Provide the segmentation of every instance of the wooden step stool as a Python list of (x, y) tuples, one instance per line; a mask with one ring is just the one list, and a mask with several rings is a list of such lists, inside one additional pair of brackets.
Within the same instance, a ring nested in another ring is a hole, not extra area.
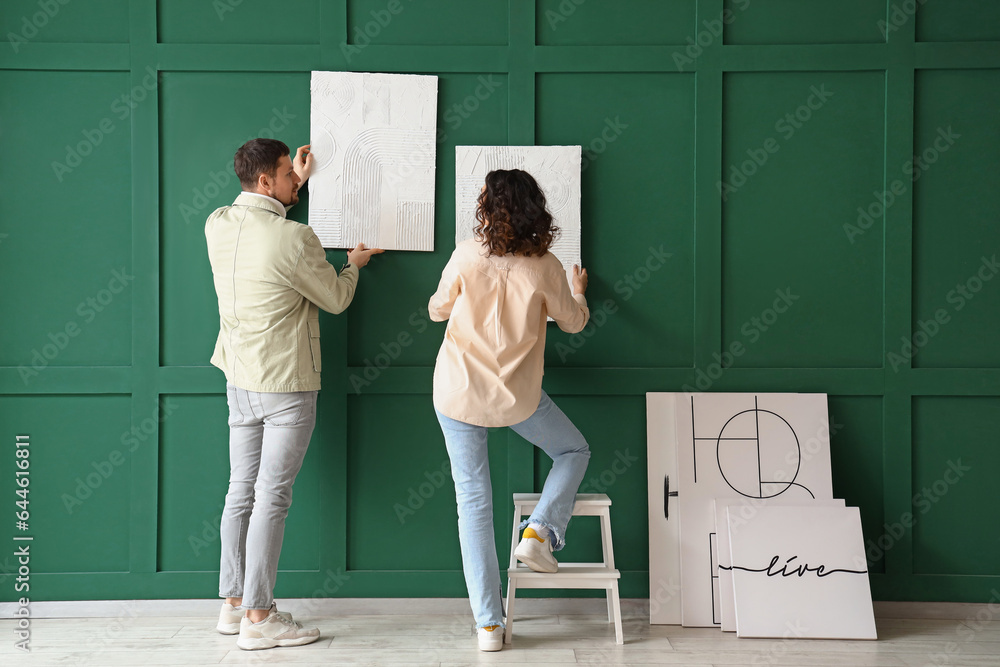
[(577, 494), (572, 516), (599, 516), (601, 524), (603, 563), (559, 563), (559, 571), (555, 573), (542, 573), (533, 571), (517, 561), (514, 552), (519, 542), (519, 526), (523, 517), (530, 516), (540, 500), (540, 494), (514, 493), (513, 497), (514, 509), (513, 528), (508, 577), (505, 643), (511, 643), (516, 590), (520, 588), (527, 589), (603, 589), (607, 592), (608, 620), (615, 624), (616, 644), (623, 644), (622, 620), (618, 584), (621, 574), (614, 564), (610, 518), (611, 499), (605, 494)]

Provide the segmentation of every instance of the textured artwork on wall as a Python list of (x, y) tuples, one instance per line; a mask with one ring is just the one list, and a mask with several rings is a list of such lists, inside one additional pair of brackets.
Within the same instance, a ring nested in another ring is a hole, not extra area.
[(311, 81), (311, 148), (316, 163), (309, 183), (309, 222), (325, 248), (349, 248), (359, 243), (391, 250), (433, 251), (436, 138), (437, 76), (313, 71)]
[(456, 146), (456, 243), (473, 237), (477, 200), (488, 172), (498, 169), (519, 169), (530, 173), (538, 183), (546, 198), (547, 208), (554, 218), (553, 223), (562, 230), (550, 249), (571, 275), (573, 265), (581, 263), (580, 205), (581, 187), (581, 146)]

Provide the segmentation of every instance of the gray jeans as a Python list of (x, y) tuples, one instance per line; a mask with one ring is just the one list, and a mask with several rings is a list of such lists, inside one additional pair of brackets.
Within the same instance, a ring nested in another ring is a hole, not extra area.
[(220, 598), (243, 598), (243, 607), (250, 609), (268, 610), (271, 606), (287, 513), (292, 501), (292, 486), (301, 466), (315, 425), (317, 391), (282, 393), (263, 393), (248, 391), (227, 383), (230, 435), (230, 480), (220, 527), (221, 549)]

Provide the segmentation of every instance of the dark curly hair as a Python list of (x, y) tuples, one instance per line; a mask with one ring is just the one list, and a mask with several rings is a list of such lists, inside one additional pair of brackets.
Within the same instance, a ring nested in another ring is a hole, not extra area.
[(534, 178), (528, 172), (516, 170), (494, 170), (487, 174), (484, 189), (477, 201), (475, 236), (488, 250), (487, 256), (511, 254), (525, 256), (540, 256), (546, 253), (560, 230), (553, 223), (553, 218), (546, 208), (546, 199)]

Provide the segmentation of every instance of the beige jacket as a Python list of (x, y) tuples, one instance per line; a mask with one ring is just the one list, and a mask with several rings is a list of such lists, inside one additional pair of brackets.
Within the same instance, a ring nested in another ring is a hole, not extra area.
[(325, 250), (311, 227), (285, 218), (285, 209), (274, 199), (242, 193), (231, 206), (219, 208), (208, 217), (205, 230), (220, 315), (220, 331), (211, 363), (223, 370), (228, 381), (240, 388), (260, 392), (294, 392), (320, 389), (321, 360), (318, 308), (339, 314), (351, 303), (358, 279), (358, 267), (349, 267), (340, 274), (327, 262)]
[(524, 421), (537, 409), (541, 396), (547, 317), (551, 317), (564, 332), (577, 333), (585, 327), (589, 319), (589, 310), (584, 295), (573, 295), (562, 264), (550, 252), (540, 257), (500, 256), (485, 257), (485, 248), (474, 239), (459, 243), (444, 271), (437, 291), (431, 298), (428, 306), (430, 318), (435, 321), (450, 320), (435, 364), (433, 394), (435, 407), (446, 416), (466, 423), (484, 426), (508, 426)]

